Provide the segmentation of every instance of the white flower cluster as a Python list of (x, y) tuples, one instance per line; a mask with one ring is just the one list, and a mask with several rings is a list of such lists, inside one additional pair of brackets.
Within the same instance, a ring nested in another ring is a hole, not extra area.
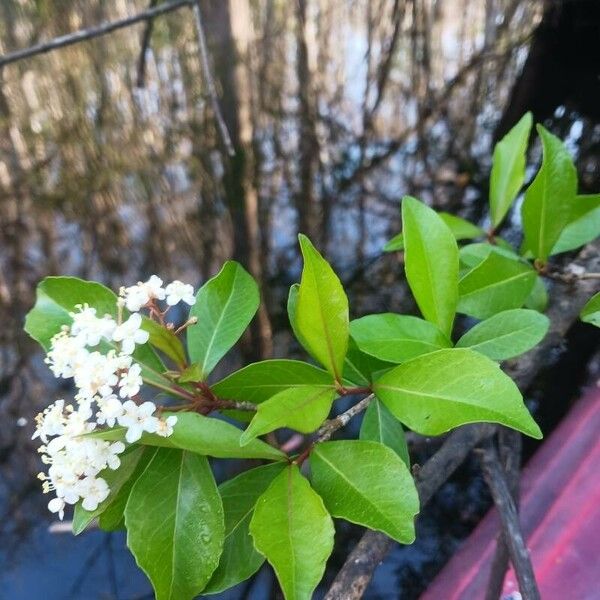
[[(125, 439), (129, 444), (138, 441), (144, 432), (153, 433), (166, 437), (172, 434), (177, 418), (173, 415), (165, 419), (155, 415), (157, 406), (152, 402), (137, 403), (134, 399), (138, 396), (142, 383), (141, 366), (133, 361), (132, 355), (137, 345), (146, 344), (150, 335), (142, 329), (142, 317), (137, 311), (154, 300), (165, 300), (169, 306), (183, 301), (191, 305), (195, 302), (193, 287), (176, 280), (163, 288), (162, 280), (154, 275), (148, 281), (121, 290), (119, 304), (123, 304), (134, 313), (121, 323), (108, 315), (98, 317), (96, 309), (86, 304), (78, 305), (76, 312), (70, 313), (73, 325), (63, 328), (53, 339), (45, 360), (56, 378), (73, 378), (77, 391), (75, 397), (77, 409), (59, 399), (37, 416), (34, 438), (40, 438), (43, 443), (39, 450), (44, 463), (49, 465), (48, 472), (39, 474), (45, 492), (55, 491), (56, 496), (48, 504), (48, 509), (63, 518), (65, 505), (81, 501), (84, 509), (92, 511), (109, 496), (110, 490), (106, 481), (97, 475), (104, 469), (117, 469), (120, 464), (119, 454), (126, 450), (123, 442), (110, 442), (83, 435), (94, 431), (97, 425), (114, 426), (118, 424), (126, 429)], [(105, 354), (93, 349), (102, 342), (113, 342), (120, 350), (110, 350)]]

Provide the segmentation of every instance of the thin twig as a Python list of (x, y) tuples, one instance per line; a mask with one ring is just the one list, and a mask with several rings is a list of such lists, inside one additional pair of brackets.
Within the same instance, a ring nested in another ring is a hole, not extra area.
[(200, 0), (193, 1), (193, 9), (197, 33), (200, 58), (203, 73), (206, 83), (214, 115), (222, 141), (229, 156), (232, 157), (236, 154), (231, 138), (219, 106), (217, 94), (209, 63), (206, 41), (204, 31), (200, 6)]
[(0, 68), (23, 59), (48, 52), (105, 35), (112, 32), (178, 9), (192, 4), (195, 0), (175, 0), (146, 10), (132, 16), (115, 21), (103, 23), (97, 26), (84, 29), (52, 39), (48, 41), (23, 49), (12, 52), (0, 57)]
[(374, 397), (374, 394), (370, 394), (347, 410), (336, 417), (328, 421), (319, 429), (315, 443), (320, 443), (329, 440), (336, 431), (343, 427), (355, 416), (366, 409)]
[[(152, 35), (154, 22), (153, 17), (147, 20), (142, 37), (137, 73), (137, 87), (141, 88), (145, 87), (145, 80), (147, 60), (147, 53)], [(149, 9), (156, 7), (157, 0), (150, 0)]]
[(481, 461), (484, 477), (492, 494), (493, 499), (501, 520), (504, 537), (519, 585), (520, 591), (524, 600), (541, 600), (530, 558), (522, 532), (516, 507), (506, 482), (497, 452), (492, 442), (488, 440), (481, 453)]

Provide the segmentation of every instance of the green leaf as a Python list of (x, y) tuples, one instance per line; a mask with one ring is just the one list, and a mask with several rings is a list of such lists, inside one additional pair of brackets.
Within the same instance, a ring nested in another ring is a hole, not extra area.
[(200, 364), (201, 376), (205, 379), (215, 366), (240, 338), (256, 313), (259, 305), (259, 292), (255, 280), (236, 262), (228, 261), (217, 275), (204, 284), (197, 293), (196, 302), (190, 311), (190, 317), (196, 317), (199, 321), (187, 329), (187, 341), (189, 354), (192, 362)]
[(318, 362), (318, 358), (313, 354), (307, 342), (303, 337), (297, 326), (297, 316), (296, 318), (298, 295), (301, 284), (295, 283), (290, 288), (288, 297), (287, 308), (288, 316), (291, 327), (295, 337), (300, 344), (313, 359)]
[(141, 569), (148, 575), (154, 588), (157, 600), (192, 600), (208, 582), (217, 566), (224, 542), (224, 521), (222, 503), (206, 457), (183, 451), (163, 448), (158, 450), (145, 470), (133, 486), (125, 511), (128, 545)]
[(458, 250), (456, 241), (448, 227), (434, 211), (414, 198), (405, 197), (402, 202), (402, 217), (406, 248), (405, 253), (405, 265), (407, 280), (423, 316), (429, 321), (436, 324), (446, 336), (450, 335), (456, 310), (458, 295)]
[(395, 364), (380, 360), (361, 351), (354, 340), (350, 337), (348, 349), (344, 363), (344, 372), (343, 370), (344, 381), (349, 387), (356, 386), (368, 386), (372, 382), (374, 375), (390, 368)]
[(363, 352), (382, 360), (394, 363), (400, 363), (425, 353), (452, 346), (450, 340), (440, 331), (436, 325), (413, 316), (401, 315), (390, 313), (369, 315), (351, 322), (350, 329), (352, 337)]
[(542, 165), (531, 185), (527, 189), (522, 207), (522, 218), (524, 233), (523, 252), (530, 251), (534, 257), (542, 261), (547, 259), (569, 220), (577, 189), (577, 174), (570, 155), (563, 143), (539, 124), (537, 128), (543, 147), (543, 158)]
[(362, 421), (360, 432), (360, 439), (363, 440), (378, 442), (387, 446), (393, 450), (410, 469), (410, 459), (404, 430), (401, 424), (384, 405), (375, 397), (369, 405)]
[(187, 361), (185, 351), (180, 339), (170, 330), (151, 319), (145, 318), (142, 324), (142, 329), (148, 332), (150, 336), (149, 339), (150, 344), (162, 351), (167, 356), (173, 360), (178, 366), (185, 365)]
[[(508, 259), (524, 262), (522, 258), (512, 249), (490, 244), (486, 242), (480, 242), (467, 245), (461, 248), (459, 253), (461, 265), (472, 269), (480, 264), (492, 253), (498, 254)], [(500, 238), (496, 238), (498, 241)]]
[(272, 483), (258, 501), (250, 525), (250, 530), (255, 546), (267, 559), (274, 569), (286, 600), (310, 600), (316, 587), (323, 576), (326, 562), (333, 548), (334, 534), (333, 522), (322, 501), (302, 475), (296, 465), (289, 465)]
[(552, 255), (573, 250), (582, 246), (596, 239), (600, 234), (600, 194), (593, 195), (577, 195), (573, 203), (572, 208), (568, 223), (560, 235), (558, 240), (551, 253)]
[(511, 130), (496, 145), (494, 150), (490, 182), (490, 208), (493, 228), (496, 228), (504, 218), (510, 208), (523, 184), (525, 177), (526, 154), (532, 123), (532, 114), (528, 111)]
[(544, 312), (548, 305), (549, 300), (546, 286), (542, 277), (537, 276), (534, 285), (530, 294), (526, 300), (524, 306), (539, 312)]
[(317, 444), (310, 456), (312, 486), (322, 498), (328, 511), (334, 516), (383, 532), (400, 543), (410, 544), (415, 540), (414, 518), (419, 510), (419, 501), (415, 485), (407, 466), (393, 450), (377, 442), (352, 440), (328, 442)]
[[(240, 438), (243, 432), (233, 425), (219, 419), (208, 417), (192, 412), (180, 412), (176, 414), (178, 420), (174, 427), (173, 435), (166, 437), (162, 437), (156, 434), (144, 434), (139, 443), (145, 445), (184, 449), (194, 453), (221, 458), (261, 458), (271, 460), (282, 460), (286, 456), (275, 448), (259, 440), (255, 440), (240, 448)], [(111, 429), (95, 432), (88, 436), (109, 440), (122, 440), (125, 436), (126, 429), (122, 427), (116, 427)], [(163, 414), (169, 417), (169, 412)]]
[(582, 310), (580, 314), (582, 321), (592, 324), (600, 328), (600, 291), (588, 301)]
[(201, 366), (197, 363), (193, 363), (181, 372), (181, 374), (178, 378), (178, 382), (183, 383), (194, 382), (198, 382), (202, 380), (202, 375)]
[(303, 271), (295, 305), (295, 328), (300, 334), (299, 341), (307, 346), (308, 351), (324, 365), (337, 381), (341, 381), (344, 358), (348, 347), (349, 327), (349, 316), (348, 301), (340, 280), (329, 265), (316, 250), (307, 237), (300, 235), (299, 239), (304, 261)]
[(457, 343), (456, 347), (469, 347), (494, 360), (505, 360), (522, 354), (537, 345), (545, 336), (549, 327), (549, 319), (535, 310), (515, 309), (499, 313), (476, 325), (464, 334)]
[(314, 386), (289, 388), (280, 392), (258, 405), (258, 409), (249, 426), (240, 438), (241, 444), (246, 444), (258, 436), (273, 431), (278, 428), (287, 427), (303, 433), (308, 433), (317, 429), (327, 417), (336, 394), (336, 389), (332, 384), (328, 386)]
[[(60, 331), (62, 326), (72, 324), (72, 319), (69, 313), (75, 311), (78, 304), (86, 304), (96, 309), (98, 316), (108, 315), (117, 318), (117, 297), (111, 290), (96, 282), (85, 281), (75, 277), (46, 277), (37, 286), (36, 304), (28, 314), (25, 323), (25, 331), (47, 351), (50, 349), (52, 337)], [(145, 344), (137, 347), (132, 357), (141, 365), (144, 381), (162, 388), (170, 388), (171, 382), (161, 374), (166, 370), (156, 354), (149, 345)], [(103, 342), (96, 348), (102, 352), (117, 347), (114, 343)]]
[(508, 258), (497, 252), (491, 252), (485, 260), (461, 278), (459, 285), (460, 297), (458, 305), (459, 312), (470, 315), (479, 319), (484, 319), (505, 310), (521, 307), (532, 291), (537, 277), (536, 273), (527, 263)]
[[(73, 533), (77, 535), (84, 531), (87, 526), (98, 516), (114, 503), (118, 502), (122, 490), (125, 488), (131, 489), (132, 483), (130, 483), (140, 462), (147, 462), (148, 458), (144, 461), (141, 460), (147, 449), (139, 447), (133, 447), (120, 455), (121, 464), (118, 469), (114, 470), (108, 468), (102, 471), (98, 476), (106, 481), (110, 489), (110, 494), (103, 502), (99, 504), (97, 509), (93, 511), (87, 511), (81, 505), (79, 501), (75, 506), (72, 525)], [(149, 453), (154, 452), (149, 449)]]
[[(481, 228), (462, 218), (452, 214), (444, 212), (439, 212), (438, 215), (442, 220), (447, 225), (457, 241), (468, 239), (475, 239), (486, 234)], [(384, 249), (385, 252), (399, 251), (404, 249), (404, 237), (403, 233), (399, 233), (385, 244)]]
[(254, 574), (264, 562), (264, 558), (254, 547), (249, 530), (249, 525), (257, 500), (266, 490), (273, 480), (284, 468), (284, 464), (280, 463), (258, 467), (245, 472), (219, 486), (219, 492), (222, 498), (225, 521), (225, 538), (223, 552), (220, 558), (219, 564), (207, 586), (202, 593), (207, 594), (219, 593), (245, 580)]
[(418, 357), (387, 372), (374, 383), (375, 392), (393, 414), (408, 427), (422, 435), (438, 435), (460, 425), (477, 422), (489, 422), (503, 424), (538, 439), (542, 437), (539, 428), (524, 405), (521, 394), (512, 380), (499, 368), (498, 364), (480, 354), (469, 349), (456, 348), (442, 350)]

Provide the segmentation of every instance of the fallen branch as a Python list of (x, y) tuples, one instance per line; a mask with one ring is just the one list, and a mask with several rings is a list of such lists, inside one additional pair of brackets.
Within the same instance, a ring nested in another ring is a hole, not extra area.
[[(597, 284), (594, 280), (581, 280), (571, 286), (557, 286), (552, 297), (552, 304), (547, 312), (551, 323), (550, 331), (544, 340), (535, 348), (521, 357), (508, 363), (506, 370), (522, 390), (528, 389), (538, 373), (553, 355), (552, 350), (559, 346), (573, 323), (578, 320), (580, 309), (596, 290)], [(453, 431), (441, 447), (416, 474), (416, 481), (422, 507), (426, 505), (434, 494), (448, 479), (474, 448), (497, 431), (497, 427), (489, 424), (465, 425)], [(384, 533), (367, 531), (345, 561), (325, 597), (326, 600), (354, 600), (361, 598), (376, 568), (394, 544)], [(600, 272), (600, 239), (585, 247), (574, 262), (588, 272)]]

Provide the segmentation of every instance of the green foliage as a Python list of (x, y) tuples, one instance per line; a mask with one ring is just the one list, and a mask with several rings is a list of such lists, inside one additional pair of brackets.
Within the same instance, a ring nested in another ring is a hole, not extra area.
[(310, 459), (313, 486), (321, 496), (329, 512), (334, 516), (384, 532), (401, 543), (412, 543), (415, 537), (414, 518), (419, 509), (419, 500), (412, 476), (403, 460), (391, 449), (381, 443), (359, 440), (327, 442), (316, 445)]
[(481, 263), (462, 277), (459, 283), (460, 298), (458, 305), (458, 311), (480, 319), (487, 318), (499, 312), (521, 307), (529, 296), (535, 284), (536, 278), (536, 272), (525, 262), (508, 258), (497, 252), (491, 252)]
[(592, 324), (600, 328), (600, 291), (588, 301), (582, 310), (580, 314), (582, 321)]
[(578, 195), (574, 200), (568, 222), (566, 226), (561, 233), (559, 238), (552, 251), (552, 255), (573, 250), (578, 248), (596, 239), (600, 234), (600, 194), (593, 195)]
[(138, 564), (148, 576), (152, 582), (157, 600), (177, 600), (190, 599), (201, 592), (210, 579), (217, 566), (224, 542), (224, 520), (222, 503), (206, 457), (175, 449), (160, 448), (133, 486), (125, 511), (125, 522), (127, 529), (127, 542)]
[(563, 230), (569, 221), (577, 189), (577, 174), (571, 158), (563, 143), (539, 124), (537, 130), (543, 144), (543, 160), (541, 168), (526, 192), (522, 208), (522, 218), (524, 233), (523, 252), (529, 251), (537, 259), (545, 261), (551, 253)]
[(334, 532), (333, 522), (320, 497), (301, 474), (296, 465), (290, 465), (279, 475), (259, 498), (250, 525), (250, 530), (256, 549), (263, 554), (274, 569), (287, 600), (310, 600), (314, 591), (324, 572), (326, 562), (333, 548)]
[(366, 411), (361, 425), (360, 434), (360, 439), (370, 441), (378, 442), (387, 446), (393, 450), (410, 469), (410, 459), (404, 430), (401, 424), (384, 405), (375, 397), (370, 403)]
[(520, 120), (504, 137), (501, 141), (497, 143), (494, 150), (492, 168), (490, 178), (490, 209), (493, 228), (497, 227), (503, 220), (515, 199), (524, 182), (526, 161), (526, 152), (532, 125), (532, 115), (528, 112)]
[(429, 321), (436, 324), (445, 335), (449, 336), (452, 329), (458, 298), (458, 250), (456, 242), (449, 228), (434, 211), (414, 198), (405, 197), (402, 202), (402, 216), (405, 241), (405, 264), (407, 280), (423, 316)]
[(294, 329), (298, 332), (300, 341), (307, 349), (334, 377), (339, 383), (342, 379), (343, 365), (348, 345), (349, 329), (349, 316), (348, 301), (340, 281), (332, 269), (305, 236), (300, 235), (299, 239), (304, 261), (304, 265), (293, 316)]
[(359, 349), (368, 354), (382, 360), (394, 363), (401, 363), (417, 356), (443, 348), (452, 346), (450, 340), (440, 331), (436, 325), (413, 316), (385, 313), (383, 314), (371, 315), (352, 321), (350, 325), (351, 334)]
[(515, 309), (498, 313), (486, 320), (481, 322), (465, 333), (457, 342), (456, 347), (468, 347), (494, 360), (505, 360), (519, 355), (529, 350), (538, 344), (547, 333), (549, 326), (549, 319), (537, 311), (524, 309)]
[(207, 377), (215, 366), (239, 339), (251, 321), (259, 306), (259, 294), (257, 285), (251, 276), (237, 263), (229, 260), (216, 276), (211, 279), (198, 291), (195, 304), (190, 311), (190, 317), (198, 318), (198, 323), (189, 327), (187, 335), (188, 350), (192, 362), (198, 363), (203, 379)]
[(397, 418), (414, 431), (426, 435), (438, 435), (460, 425), (476, 422), (491, 422), (506, 425), (535, 438), (541, 438), (541, 432), (523, 403), (522, 396), (513, 381), (501, 371), (497, 364), (481, 354), (468, 349), (457, 348), (442, 350), (418, 357), (394, 368), (383, 375), (375, 382), (374, 389), (378, 397)]

